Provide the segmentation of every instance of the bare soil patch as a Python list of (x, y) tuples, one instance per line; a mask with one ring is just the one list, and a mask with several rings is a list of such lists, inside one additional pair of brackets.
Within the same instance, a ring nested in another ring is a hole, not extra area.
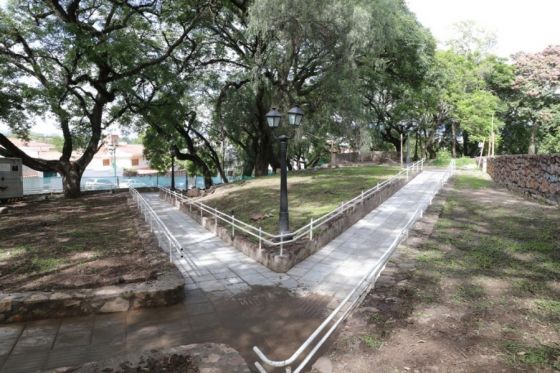
[(324, 355), (330, 359), (336, 372), (511, 372), (524, 371), (557, 372), (560, 368), (560, 210), (518, 197), (498, 187), (478, 172), (462, 173), (436, 202), (424, 219), (415, 226), (415, 231), (399, 249), (379, 279), (375, 288), (353, 314)]
[(155, 278), (168, 262), (151, 235), (149, 228), (140, 218), (134, 206), (128, 202), (128, 193), (86, 195), (77, 199), (65, 199), (61, 198), (38, 201), (22, 201), (8, 205), (8, 212), (2, 215), (0, 221), (0, 291), (7, 292), (36, 291), (46, 291), (60, 289), (88, 288), (118, 284), (144, 281)]

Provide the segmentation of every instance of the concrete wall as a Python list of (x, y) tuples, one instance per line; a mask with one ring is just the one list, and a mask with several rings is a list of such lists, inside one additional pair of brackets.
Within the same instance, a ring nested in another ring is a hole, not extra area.
[(493, 157), (487, 159), (487, 172), (495, 182), (510, 189), (551, 203), (560, 205), (560, 154), (555, 154), (551, 155), (513, 155)]

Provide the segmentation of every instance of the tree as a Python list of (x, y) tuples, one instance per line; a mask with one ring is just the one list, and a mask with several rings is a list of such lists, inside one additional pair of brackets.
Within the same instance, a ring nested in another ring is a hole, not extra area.
[(539, 150), (539, 142), (542, 146), (542, 151), (549, 152), (559, 151), (560, 133), (559, 111), (560, 105), (560, 46), (550, 46), (541, 52), (535, 53), (519, 53), (514, 56), (515, 75), (514, 90), (517, 96), (514, 105), (516, 123), (523, 122), (529, 133), (528, 154), (536, 154)]
[(447, 41), (446, 44), (450, 49), (461, 55), (474, 57), (477, 60), (487, 57), (496, 45), (497, 41), (496, 35), (488, 30), (479, 25), (474, 20), (467, 20), (458, 22), (454, 25), (455, 37)]
[[(254, 169), (257, 176), (267, 174), (269, 164), (275, 168), (279, 166), (272, 134), (266, 123), (265, 116), (272, 105), (286, 109), (297, 104), (303, 108), (306, 114), (305, 124), (309, 124), (320, 106), (333, 95), (339, 95), (334, 86), (336, 74), (343, 72), (348, 54), (347, 36), (351, 27), (351, 12), (355, 5), (336, 0), (322, 1), (317, 0), (304, 2), (292, 0), (277, 1), (257, 0), (225, 8), (210, 28), (216, 47), (222, 53), (211, 60), (222, 62), (213, 68), (228, 72), (227, 77), (221, 79), (221, 88), (217, 87), (214, 101), (215, 109), (215, 126), (244, 153), (244, 174)], [(247, 100), (240, 107), (233, 103), (239, 101), (238, 94)], [(330, 107), (331, 116), (337, 109)]]
[(195, 83), (200, 78), (197, 72), (200, 59), (205, 52), (199, 45), (195, 45), (185, 54), (178, 52), (173, 59), (142, 73), (140, 82), (125, 93), (124, 98), (128, 109), (133, 115), (127, 119), (134, 121), (139, 131), (144, 131), (144, 143), (146, 147), (148, 159), (155, 164), (159, 164), (158, 160), (161, 154), (169, 153), (171, 146), (178, 160), (188, 160), (203, 174), (206, 188), (211, 187), (214, 170), (218, 170), (223, 180), (228, 181), (217, 153), (207, 130), (199, 119), (196, 109), (201, 105), (197, 97), (199, 93), (199, 84)]
[(400, 152), (401, 136), (406, 140), (410, 131), (418, 129), (418, 99), (428, 72), (432, 64), (435, 42), (429, 31), (422, 27), (411, 12), (407, 8), (403, 1), (380, 1), (372, 2), (369, 12), (368, 23), (364, 31), (366, 42), (358, 47), (355, 58), (361, 87), (359, 92), (363, 94), (365, 107), (369, 115), (370, 121), (384, 140), (392, 144), (396, 150)]
[[(143, 72), (160, 64), (173, 56), (178, 49), (191, 49), (196, 42), (192, 37), (193, 30), (208, 13), (209, 4), (203, 1), (160, 2), (154, 1), (116, 1), (80, 0), (66, 1), (50, 0), (42, 2), (11, 1), (6, 10), (0, 10), (0, 75), (5, 81), (1, 88), (4, 96), (7, 89), (15, 95), (22, 110), (15, 116), (15, 105), (10, 103), (9, 115), (2, 116), (17, 135), (25, 136), (29, 129), (29, 121), (37, 114), (50, 114), (56, 119), (64, 137), (61, 157), (57, 160), (47, 160), (30, 157), (18, 148), (4, 135), (0, 133), (0, 155), (20, 157), (25, 165), (40, 171), (53, 171), (62, 174), (65, 196), (74, 197), (80, 195), (80, 180), (85, 169), (99, 148), (103, 129), (117, 121), (128, 110), (122, 100), (122, 91), (130, 87)], [(87, 137), (87, 145), (76, 154), (76, 136)]]

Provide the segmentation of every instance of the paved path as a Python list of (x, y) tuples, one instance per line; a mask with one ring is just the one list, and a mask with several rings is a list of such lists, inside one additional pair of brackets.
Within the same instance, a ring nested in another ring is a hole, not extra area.
[(417, 208), (425, 206), (431, 199), (434, 193), (440, 189), (444, 172), (436, 170), (422, 172), (386, 201), (325, 246), (318, 252), (298, 264), (288, 271), (288, 275), (297, 282), (299, 286), (316, 293), (333, 296), (337, 299), (343, 299), (348, 293), (366, 273), (370, 269), (374, 267), (415, 213)]
[(184, 249), (184, 258), (174, 255), (175, 263), (186, 279), (187, 289), (199, 289), (215, 297), (236, 295), (247, 291), (256, 286), (279, 286), (293, 291), (297, 289), (298, 283), (288, 275), (276, 273), (225, 243), (219, 238), (204, 228), (187, 215), (167, 202), (160, 199), (158, 193), (146, 193), (142, 195), (151, 206), (171, 232), (177, 239)]
[(0, 372), (32, 372), (36, 370), (75, 365), (138, 350), (209, 341), (227, 343), (240, 351), (250, 364), (255, 360), (250, 347), (257, 345), (273, 358), (287, 358), (307, 337), (322, 320), (333, 302), (345, 296), (368, 269), (375, 265), (390, 244), (419, 206), (423, 205), (439, 187), (444, 172), (436, 171), (424, 171), (375, 210), (319, 251), (294, 267), (286, 274), (277, 274), (225, 244), (174, 207), (162, 201), (154, 193), (144, 195), (170, 230), (187, 249), (185, 257), (175, 261), (186, 278), (186, 298), (184, 303), (171, 307), (134, 311), (123, 313), (22, 323), (0, 326)]
[(199, 288), (216, 296), (238, 294), (248, 290), (254, 285), (269, 286), (280, 286), (292, 291), (302, 290), (343, 299), (369, 269), (376, 265), (379, 260), (415, 213), (417, 208), (424, 206), (440, 188), (443, 172), (439, 171), (424, 171), (381, 205), (328, 244), (319, 251), (295, 266), (285, 274), (278, 274), (243, 254), (225, 243), (167, 202), (160, 200), (157, 193), (143, 194), (145, 198), (186, 250), (185, 258), (176, 258), (177, 264), (187, 279), (187, 286), (190, 290)]

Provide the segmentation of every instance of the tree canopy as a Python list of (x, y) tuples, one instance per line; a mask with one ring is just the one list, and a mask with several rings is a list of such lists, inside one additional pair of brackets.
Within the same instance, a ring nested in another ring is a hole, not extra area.
[(157, 169), (168, 167), (170, 152), (204, 175), (207, 188), (216, 174), (228, 181), (228, 170), (246, 175), (265, 175), (279, 166), (278, 147), (264, 116), (273, 106), (284, 112), (296, 105), (304, 110), (305, 118), (289, 148), (290, 167), (311, 167), (328, 160), (331, 149), (342, 144), (356, 151), (371, 150), (400, 151), (401, 138), (414, 142), (414, 157), (436, 157), (439, 151), (448, 150), (454, 155), (477, 156), (480, 145), (498, 141), (498, 153), (560, 152), (560, 46), (552, 46), (539, 53), (518, 53), (511, 63), (490, 53), (496, 38), (470, 21), (457, 24), (457, 38), (448, 42), (447, 49), (437, 50), (434, 38), (407, 7), (404, 0), (310, 0), (149, 1), (51, 0), (47, 1), (11, 0), (0, 15), (0, 118), (17, 137), (26, 138), (36, 118), (43, 115), (55, 120), (61, 131), (61, 157), (57, 161), (29, 157), (0, 132), (0, 155), (20, 157), (31, 168), (59, 173), (63, 177), (66, 195), (79, 196), (81, 175), (102, 144), (104, 132), (112, 126), (140, 132), (148, 156)]

